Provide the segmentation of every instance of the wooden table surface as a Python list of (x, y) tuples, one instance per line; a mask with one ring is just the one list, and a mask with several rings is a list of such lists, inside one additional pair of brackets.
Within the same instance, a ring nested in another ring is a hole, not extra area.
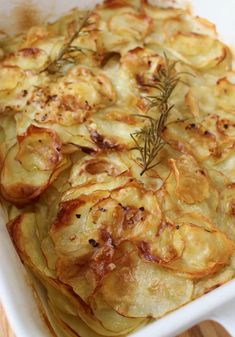
[[(216, 323), (210, 321), (206, 321), (194, 327), (177, 337), (230, 337), (230, 336), (221, 326)], [(0, 337), (14, 337), (14, 335), (11, 330), (7, 322), (7, 320), (4, 314), (3, 308), (2, 308), (0, 304)]]

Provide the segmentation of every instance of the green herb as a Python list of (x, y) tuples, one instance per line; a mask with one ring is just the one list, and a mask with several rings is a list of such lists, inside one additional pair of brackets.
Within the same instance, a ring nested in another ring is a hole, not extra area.
[(72, 44), (76, 38), (78, 38), (84, 28), (90, 26), (89, 21), (90, 15), (89, 11), (81, 20), (80, 24), (79, 24), (78, 28), (72, 36), (67, 43), (64, 44), (55, 60), (52, 61), (42, 72), (46, 71), (50, 73), (50, 74), (54, 74), (58, 72), (62, 66), (75, 62), (73, 58), (71, 57), (71, 53), (76, 52), (83, 52), (83, 48), (77, 47), (72, 45)]
[(147, 123), (142, 129), (131, 134), (131, 136), (135, 144), (134, 149), (138, 150), (140, 157), (137, 159), (140, 161), (143, 168), (140, 174), (142, 176), (147, 171), (159, 164), (156, 159), (160, 151), (166, 143), (162, 137), (162, 133), (165, 127), (168, 116), (174, 105), (169, 104), (169, 99), (173, 91), (180, 80), (179, 73), (176, 72), (175, 68), (176, 62), (168, 59), (166, 55), (165, 56), (164, 64), (162, 64), (153, 80), (151, 84), (144, 84), (144, 86), (156, 89), (156, 95), (148, 96), (146, 98), (149, 103), (149, 110), (153, 109), (158, 117), (155, 118), (145, 115), (136, 114), (135, 116), (146, 119)]

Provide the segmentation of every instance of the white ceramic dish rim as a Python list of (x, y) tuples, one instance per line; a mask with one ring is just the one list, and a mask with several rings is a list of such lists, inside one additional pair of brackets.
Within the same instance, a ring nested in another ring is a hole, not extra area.
[[(16, 336), (17, 337), (44, 337), (49, 335), (42, 320), (31, 288), (27, 283), (27, 275), (15, 251), (7, 232), (5, 228), (5, 223), (3, 214), (0, 209), (0, 300), (5, 310), (11, 326)], [(215, 320), (223, 325), (233, 337), (235, 337), (235, 279), (228, 283), (175, 311), (167, 315), (161, 319), (148, 325), (131, 335), (130, 337), (171, 337), (176, 335), (195, 324), (201, 321), (209, 319)], [(193, 0), (192, 2), (195, 9), (195, 13), (210, 19), (218, 25), (223, 39), (228, 43), (232, 41), (235, 33), (231, 34), (231, 31), (235, 32), (235, 23), (228, 19), (235, 10), (235, 0), (226, 0), (223, 4), (223, 11), (221, 11), (221, 0)], [(70, 8), (76, 5), (90, 5), (96, 1), (88, 1), (69, 0)], [(59, 5), (60, 9), (59, 14), (69, 8), (63, 0)], [(5, 5), (7, 13), (8, 7), (5, 0), (0, 0), (0, 12)], [(46, 2), (42, 1), (42, 7)], [(207, 8), (213, 6), (213, 10)]]

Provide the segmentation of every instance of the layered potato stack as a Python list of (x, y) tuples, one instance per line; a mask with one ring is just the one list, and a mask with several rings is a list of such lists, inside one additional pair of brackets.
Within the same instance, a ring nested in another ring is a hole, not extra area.
[[(46, 289), (46, 298), (58, 334), (75, 337), (125, 336), (152, 319), (156, 319), (232, 279), (235, 273), (235, 137), (235, 74), (232, 70), (232, 56), (228, 47), (218, 40), (215, 26), (202, 18), (192, 16), (189, 10), (178, 8), (164, 8), (153, 6), (145, 0), (107, 0), (89, 13), (89, 23), (72, 43), (73, 51), (53, 72), (48, 67), (57, 57), (76, 30), (78, 23), (87, 13), (75, 9), (52, 24), (32, 27), (29, 31), (1, 40), (0, 83), (0, 185), (2, 202), (9, 215), (8, 229), (20, 258)], [(157, 110), (149, 110), (147, 96), (156, 94), (156, 89), (145, 86), (152, 80), (167, 59), (177, 61), (175, 68), (181, 78), (169, 101), (173, 106), (162, 134), (165, 144), (157, 156), (158, 165), (141, 175), (142, 167), (138, 152), (130, 135), (139, 130), (146, 124), (146, 119), (140, 118), (135, 114), (157, 116)]]

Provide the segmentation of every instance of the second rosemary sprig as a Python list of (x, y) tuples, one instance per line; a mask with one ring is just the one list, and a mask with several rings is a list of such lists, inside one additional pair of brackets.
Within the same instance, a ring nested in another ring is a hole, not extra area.
[(169, 100), (172, 93), (180, 80), (180, 74), (176, 72), (175, 65), (176, 67), (176, 61), (170, 61), (166, 55), (164, 57), (164, 62), (160, 65), (157, 73), (154, 77), (151, 83), (144, 84), (144, 86), (155, 89), (156, 93), (150, 96), (146, 96), (145, 99), (149, 102), (148, 110), (153, 110), (156, 114), (156, 118), (146, 115), (135, 115), (135, 116), (146, 119), (146, 125), (138, 131), (131, 134), (131, 136), (135, 144), (134, 149), (138, 151), (140, 156), (138, 159), (142, 166), (142, 170), (140, 174), (141, 176), (147, 171), (159, 164), (157, 160), (158, 154), (165, 144), (164, 140), (162, 137), (162, 133), (165, 127), (168, 116), (174, 105), (170, 104)]

